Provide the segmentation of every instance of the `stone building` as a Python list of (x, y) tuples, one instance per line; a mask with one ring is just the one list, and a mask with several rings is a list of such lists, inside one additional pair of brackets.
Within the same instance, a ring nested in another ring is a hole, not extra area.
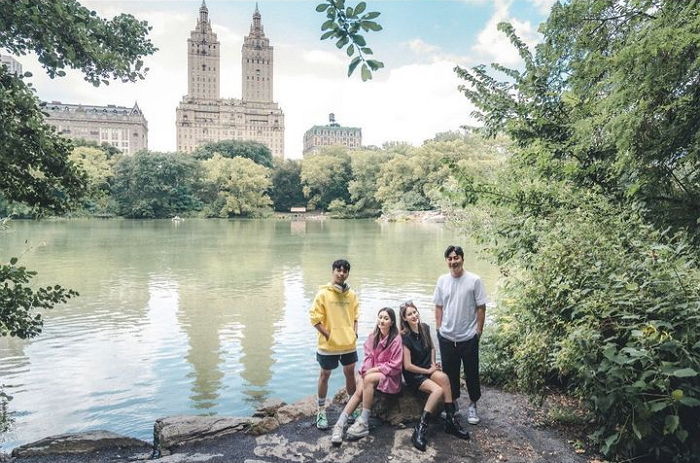
[(273, 100), (273, 48), (265, 34), (257, 4), (249, 34), (244, 39), (242, 50), (242, 99), (220, 98), (220, 43), (212, 29), (207, 6), (203, 0), (197, 23), (188, 40), (188, 94), (183, 97), (176, 110), (177, 151), (192, 152), (199, 146), (211, 142), (225, 140), (253, 140), (266, 145), (275, 157), (284, 158), (284, 115), (282, 109)]
[(42, 110), (48, 114), (47, 122), (55, 127), (58, 132), (65, 137), (73, 139), (83, 139), (97, 142), (98, 144), (107, 143), (117, 148), (126, 155), (132, 155), (138, 151), (148, 149), (148, 123), (136, 102), (132, 108), (113, 105), (102, 106), (71, 104), (64, 104), (57, 101), (45, 104)]
[(20, 77), (23, 73), (23, 69), (21, 64), (15, 59), (11, 56), (5, 55), (0, 55), (0, 65), (4, 65), (7, 67), (10, 74), (14, 74)]
[(336, 122), (334, 113), (329, 113), (329, 124), (324, 126), (314, 126), (305, 132), (303, 154), (305, 155), (317, 149), (322, 146), (340, 145), (352, 149), (356, 149), (362, 147), (362, 139), (361, 128), (351, 127), (344, 127)]

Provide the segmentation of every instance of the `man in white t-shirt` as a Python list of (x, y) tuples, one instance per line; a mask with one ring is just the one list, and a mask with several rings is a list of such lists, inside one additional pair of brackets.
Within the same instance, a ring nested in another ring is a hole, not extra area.
[(484, 326), (487, 297), (484, 286), (479, 276), (464, 270), (464, 253), (462, 247), (449, 245), (444, 254), (450, 273), (440, 276), (436, 284), (433, 300), (435, 307), (436, 324), (443, 371), (447, 374), (450, 380), (454, 404), (460, 395), (460, 368), (463, 364), (468, 393), (471, 401), (467, 411), (467, 421), (471, 424), (477, 424), (479, 420), (476, 404), (481, 395), (479, 376), (479, 340)]

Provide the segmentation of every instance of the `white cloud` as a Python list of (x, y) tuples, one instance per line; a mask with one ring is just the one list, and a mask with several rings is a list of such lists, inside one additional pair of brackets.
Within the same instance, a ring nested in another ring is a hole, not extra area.
[(557, 0), (530, 0), (531, 3), (537, 8), (539, 12), (543, 14), (547, 14), (550, 12), (551, 8)]
[(441, 49), (438, 47), (427, 43), (420, 38), (416, 38), (406, 43), (410, 50), (419, 55), (433, 54), (439, 51)]
[(509, 9), (513, 0), (494, 0), (494, 13), (477, 37), (477, 42), (472, 46), (472, 50), (479, 58), (481, 62), (496, 62), (509, 66), (514, 66), (520, 64), (521, 60), (516, 49), (502, 32), (498, 31), (497, 27), (500, 22), (511, 22), (518, 36), (532, 49), (540, 39), (535, 27), (528, 21), (523, 21), (511, 16)]

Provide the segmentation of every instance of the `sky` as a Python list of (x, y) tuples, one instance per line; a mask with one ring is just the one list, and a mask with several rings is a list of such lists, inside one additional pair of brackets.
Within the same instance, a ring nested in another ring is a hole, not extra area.
[[(527, 44), (534, 46), (540, 38), (538, 27), (546, 18), (554, 0), (367, 0), (367, 11), (381, 11), (378, 21), (383, 27), (382, 31), (365, 34), (368, 44), (386, 67), (375, 73), (373, 81), (362, 82), (358, 73), (347, 78), (348, 57), (331, 42), (319, 40), (325, 16), (314, 11), (318, 1), (280, 0), (258, 0), (264, 30), (274, 49), (273, 100), (279, 103), (285, 114), (285, 158), (301, 158), (304, 132), (314, 125), (326, 125), (331, 111), (341, 125), (362, 128), (363, 145), (380, 145), (389, 141), (401, 141), (419, 145), (437, 133), (475, 124), (470, 114), (474, 109), (457, 88), (462, 82), (453, 71), (455, 65), (468, 67), (495, 62), (514, 67), (520, 67), (518, 55), (503, 34), (496, 30), (498, 22), (509, 21)], [(83, 5), (108, 18), (124, 12), (146, 21), (152, 26), (150, 37), (159, 50), (143, 60), (150, 69), (144, 81), (123, 84), (117, 81), (97, 88), (84, 81), (81, 72), (68, 70), (66, 77), (50, 79), (32, 55), (17, 57), (25, 70), (34, 73), (31, 79), (41, 100), (77, 104), (133, 106), (136, 101), (148, 120), (149, 150), (174, 151), (176, 147), (175, 108), (187, 91), (187, 40), (195, 26), (201, 1), (178, 1), (134, 0), (128, 1), (82, 0)], [(241, 98), (241, 46), (251, 24), (256, 1), (240, 0), (206, 0), (210, 21), (221, 45), (221, 98)]]

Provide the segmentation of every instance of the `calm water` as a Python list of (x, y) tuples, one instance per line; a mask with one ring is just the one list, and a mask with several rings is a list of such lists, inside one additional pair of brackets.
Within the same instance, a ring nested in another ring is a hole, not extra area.
[[(326, 221), (292, 222), (276, 220), (227, 221), (190, 220), (177, 224), (167, 221), (108, 221), (86, 220), (54, 222), (12, 222), (9, 230), (0, 232), (0, 260), (7, 262), (11, 256), (21, 256), (20, 264), (40, 271), (36, 284), (56, 284), (80, 291), (80, 297), (45, 313), (44, 333), (32, 340), (0, 339), (0, 383), (14, 399), (9, 403), (15, 421), (11, 431), (0, 437), (3, 450), (53, 434), (102, 428), (150, 441), (155, 418), (179, 414), (249, 415), (260, 401), (273, 396), (290, 402), (316, 393), (315, 331), (308, 323), (308, 309), (318, 286), (329, 281), (331, 260), (346, 256), (352, 264), (349, 282), (359, 295), (361, 304), (360, 340), (372, 329), (377, 309), (412, 299), (423, 309), (425, 321), (434, 324), (430, 302), (435, 279), (447, 270), (441, 255), (447, 244), (467, 242), (456, 230), (441, 225), (381, 224), (370, 221)], [(465, 247), (467, 267), (483, 276), (491, 294), (495, 286), (497, 269), (475, 259), (475, 251)], [(331, 377), (331, 392), (343, 385), (340, 369)]]

